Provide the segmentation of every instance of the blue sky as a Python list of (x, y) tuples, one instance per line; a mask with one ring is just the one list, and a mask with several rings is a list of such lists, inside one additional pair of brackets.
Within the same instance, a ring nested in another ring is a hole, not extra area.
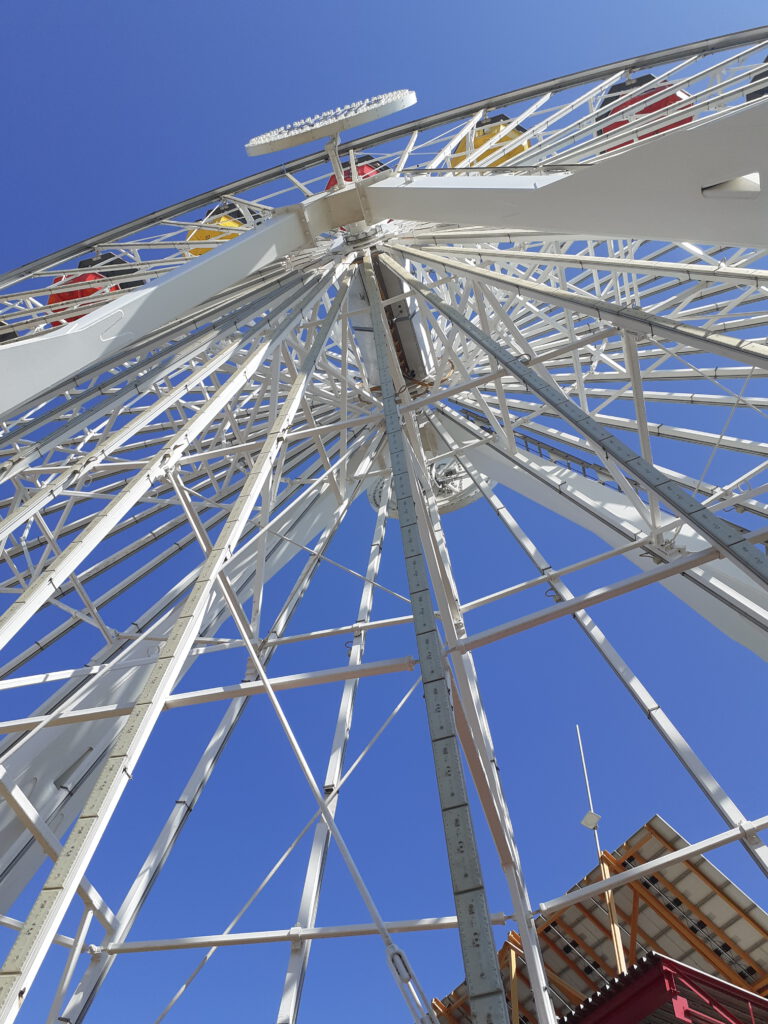
[[(304, 116), (394, 88), (415, 88), (423, 114), (606, 61), (761, 24), (766, 19), (764, 2), (669, 1), (630, 5), (613, 2), (527, 4), (486, 0), (434, 2), (245, 4), (227, 0), (137, 0), (124, 4), (94, 0), (65, 4), (48, 0), (4, 9), (3, 91), (14, 103), (6, 113), (8, 143), (0, 172), (6, 196), (0, 262), (4, 269), (257, 169), (242, 148), (250, 136)], [(592, 865), (591, 837), (577, 826), (584, 808), (573, 727), (580, 720), (588, 749), (597, 809), (605, 815), (604, 846), (614, 847), (657, 811), (692, 840), (720, 830), (720, 824), (569, 621), (561, 621), (542, 635), (528, 634), (477, 655), (481, 678), (494, 680), (486, 694), (534, 898), (544, 900), (575, 881)], [(755, 816), (766, 812), (760, 781), (766, 703), (760, 661), (702, 626), (694, 614), (658, 587), (603, 609), (597, 618), (746, 811)], [(205, 814), (192, 823), (172, 867), (189, 885), (190, 900), (180, 903), (177, 889), (159, 884), (156, 903), (141, 921), (142, 934), (165, 935), (217, 929), (255, 885), (275, 850), (313, 810), (308, 795), (298, 810), (270, 800), (266, 819), (262, 795), (271, 779), (245, 766), (248, 749), (276, 741), (275, 727), (251, 711), (246, 740), (217, 768)], [(408, 783), (431, 772), (417, 695), (400, 731), (381, 739), (381, 760), (363, 768), (343, 829), (352, 845), (374, 826), (381, 831), (380, 860), (369, 866), (374, 888), (399, 893), (387, 916), (409, 916), (409, 901), (426, 892), (423, 913), (450, 913), (440, 866), (433, 880), (409, 876), (408, 841), (441, 854), (434, 794)], [(476, 506), (446, 519), (463, 597), (531, 573), (510, 545), (508, 563), (497, 558), (502, 531)], [(218, 995), (249, 973), (265, 1001), (256, 1008), (243, 996), (233, 1011), (269, 1020), (285, 949), (226, 951), (213, 962), (211, 979), (168, 1020), (197, 1024), (216, 1011)], [(112, 981), (99, 1022), (151, 1021), (195, 959), (173, 953), (160, 969), (137, 957)], [(146, 772), (158, 771), (172, 790), (182, 782), (194, 756), (176, 754), (183, 737), (198, 750), (219, 713), (199, 708), (179, 725), (163, 724), (162, 743), (147, 751)], [(573, 560), (599, 548), (574, 529), (520, 498), (515, 513), (546, 546), (552, 564)], [(124, 820), (138, 827), (111, 841), (94, 877), (107, 885), (107, 854), (128, 866), (145, 851), (138, 824), (158, 827), (168, 806), (158, 791), (157, 799), (129, 795)], [(446, 992), (462, 978), (454, 937), (442, 935), (410, 944), (431, 995)], [(314, 693), (285, 703), (318, 766), (327, 749), (331, 704)], [(382, 1003), (367, 1014), (372, 1022), (399, 1019), (399, 1001), (382, 968), (378, 977), (354, 976), (338, 1007), (342, 1021), (381, 984)], [(407, 685), (401, 678), (387, 692), (367, 691), (356, 721), (354, 755)], [(368, 545), (371, 511), (366, 505), (355, 512), (334, 553), (359, 565)], [(279, 908), (292, 905), (301, 859), (280, 880), (263, 916), (250, 919), (252, 928), (289, 925)], [(766, 902), (766, 883), (737, 849), (717, 858), (759, 901)], [(324, 621), (323, 580), (334, 593), (335, 577), (326, 567), (295, 628)], [(307, 995), (329, 998), (322, 980), (337, 954), (316, 944)], [(371, 818), (363, 783), (380, 784), (388, 762), (392, 786)], [(246, 846), (228, 829), (231, 815), (245, 812), (255, 821)], [(385, 564), (383, 582), (402, 590), (405, 584), (397, 564)], [(322, 665), (344, 661), (343, 644), (322, 650)], [(195, 853), (194, 840), (215, 836), (214, 855)], [(490, 880), (493, 908), (508, 904), (497, 878)], [(352, 893), (344, 910), (351, 921), (366, 918)], [(374, 614), (397, 614), (401, 605), (385, 597)], [(334, 853), (328, 879), (343, 886), (343, 872)], [(388, 657), (381, 640), (372, 640), (367, 657)], [(293, 770), (286, 752), (269, 773)], [(286, 659), (274, 671), (294, 671), (303, 667)], [(308, 1009), (305, 1024), (328, 1018)], [(712, 717), (720, 720), (720, 736), (713, 742)], [(606, 579), (582, 576), (584, 589)], [(274, 841), (263, 851), (260, 839), (266, 832)]]
[(629, 5), (603, 0), (528, 4), (497, 0), (360, 3), (242, 3), (237, 0), (134, 0), (130, 3), (40, 1), (3, 5), (5, 49), (0, 75), (7, 98), (7, 146), (0, 174), (7, 198), (1, 228), (0, 266), (8, 268), (148, 211), (252, 172), (257, 166), (242, 146), (254, 134), (358, 98), (405, 87), (416, 89), (420, 103), (413, 113), (429, 113), (568, 71), (764, 23), (766, 6), (757, 0), (723, 4), (715, 0), (651, 2)]

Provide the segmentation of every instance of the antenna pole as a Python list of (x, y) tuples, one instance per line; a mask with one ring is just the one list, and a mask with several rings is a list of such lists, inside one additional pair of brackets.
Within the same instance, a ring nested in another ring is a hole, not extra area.
[[(598, 828), (600, 817), (594, 810), (593, 802), (580, 728), (577, 723), (576, 730), (589, 808), (588, 814), (583, 818), (581, 823), (593, 832), (601, 877), (606, 881), (610, 876), (610, 870), (603, 856), (599, 839)], [(615, 904), (613, 890), (607, 890), (604, 895), (610, 923), (610, 929), (618, 973), (625, 973), (627, 969), (622, 940)]]

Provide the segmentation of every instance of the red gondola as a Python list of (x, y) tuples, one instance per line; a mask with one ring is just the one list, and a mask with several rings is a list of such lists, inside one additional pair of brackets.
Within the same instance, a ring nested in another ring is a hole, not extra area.
[(748, 102), (762, 98), (768, 94), (768, 82), (765, 81), (768, 77), (768, 55), (763, 59), (763, 67), (758, 70), (750, 79), (750, 84), (759, 87), (746, 93), (746, 101)]
[[(362, 179), (368, 178), (374, 176), (382, 171), (387, 170), (388, 166), (383, 162), (368, 155), (356, 156), (356, 164), (358, 177)], [(352, 182), (352, 173), (349, 162), (342, 165), (344, 181), (348, 183)], [(328, 191), (337, 185), (337, 177), (334, 173), (329, 179), (324, 191)]]
[[(47, 305), (75, 302), (98, 293), (113, 292), (142, 286), (146, 282), (138, 279), (130, 279), (108, 284), (110, 278), (121, 277), (135, 273), (136, 269), (129, 262), (113, 253), (106, 252), (80, 260), (77, 268), (86, 272), (74, 275), (62, 274), (54, 279), (53, 285), (64, 283), (76, 286), (65, 291), (57, 291), (48, 296)], [(50, 322), (52, 327), (58, 327), (66, 323), (75, 321), (90, 310)]]
[[(683, 100), (690, 99), (690, 95), (682, 90), (670, 90), (671, 82), (658, 78), (651, 74), (646, 74), (633, 79), (614, 83), (607, 91), (601, 102), (596, 115), (596, 121), (610, 121), (598, 127), (598, 134), (603, 135), (616, 131), (645, 115), (654, 114)], [(688, 116), (669, 124), (658, 127), (637, 136), (640, 141), (692, 122), (692, 116)], [(607, 151), (631, 145), (633, 140), (628, 140), (611, 147)], [(635, 93), (623, 102), (616, 102), (621, 95), (630, 91)]]

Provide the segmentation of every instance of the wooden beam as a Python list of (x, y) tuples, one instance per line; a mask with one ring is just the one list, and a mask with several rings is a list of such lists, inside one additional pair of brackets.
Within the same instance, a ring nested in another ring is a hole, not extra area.
[[(564, 981), (545, 963), (545, 970), (548, 982), (551, 986), (560, 990), (561, 995), (565, 996), (566, 1001), (579, 1005), (584, 999), (584, 995)], [(515, 949), (519, 959), (521, 958), (524, 965), (524, 956), (519, 936), (515, 931), (509, 931), (508, 940), (510, 947)], [(530, 989), (530, 984), (524, 967), (518, 962), (518, 979), (523, 980)], [(530, 1011), (525, 1010), (525, 1014), (529, 1019), (533, 1019)]]
[(634, 965), (637, 961), (637, 943), (638, 921), (640, 898), (637, 891), (633, 891), (632, 898), (632, 908), (630, 922), (630, 928), (629, 947), (628, 954), (630, 963)]
[[(716, 972), (722, 974), (739, 987), (743, 987), (743, 977), (722, 961), (712, 949), (695, 934), (673, 913), (666, 908), (662, 902), (650, 889), (646, 889), (640, 881), (630, 881), (628, 885), (642, 896), (647, 905), (694, 948), (714, 967)], [(606, 859), (618, 874), (621, 870), (621, 864), (610, 855), (606, 853)]]
[(509, 1000), (511, 1012), (511, 1024), (520, 1024), (519, 1000), (518, 995), (517, 962), (517, 955), (514, 949), (510, 947), (508, 968), (509, 972)]
[(570, 944), (578, 947), (581, 951), (585, 953), (595, 962), (608, 978), (615, 977), (615, 970), (613, 966), (597, 954), (596, 950), (592, 946), (588, 944), (585, 938), (577, 932), (560, 917), (554, 921), (550, 922), (549, 926), (557, 929), (567, 934), (571, 940)]
[[(726, 893), (714, 888), (711, 882), (698, 867), (686, 861), (689, 869), (730, 907), (739, 917), (744, 918), (744, 910)], [(766, 973), (763, 967), (752, 960), (743, 949), (734, 945), (730, 938), (724, 935), (724, 940), (735, 949), (758, 970), (762, 973)], [(668, 850), (677, 849), (649, 824), (646, 826), (656, 839)], [(756, 922), (748, 919), (749, 925), (766, 940), (768, 940), (768, 931)]]
[[(604, 895), (609, 917), (611, 937), (615, 955), (617, 974), (624, 974), (627, 970), (623, 947), (622, 938), (617, 919), (613, 890), (607, 890)], [(599, 864), (602, 879), (607, 880), (610, 876), (609, 866), (603, 854), (601, 854)]]
[[(581, 977), (584, 983), (594, 994), (600, 987), (599, 979), (594, 981), (562, 950), (558, 946), (546, 933), (546, 931), (542, 931), (539, 936), (546, 944), (550, 948), (555, 952), (557, 956), (567, 964), (568, 968)], [(579, 1000), (583, 1002), (589, 993), (579, 993)]]

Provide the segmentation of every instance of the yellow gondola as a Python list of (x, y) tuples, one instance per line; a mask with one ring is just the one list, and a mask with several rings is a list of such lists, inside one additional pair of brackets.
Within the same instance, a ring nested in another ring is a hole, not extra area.
[[(221, 241), (233, 239), (240, 233), (239, 229), (247, 225), (248, 221), (242, 210), (233, 203), (229, 202), (224, 202), (211, 209), (201, 223), (203, 226), (196, 228), (187, 234), (186, 241), (196, 243), (214, 240)], [(188, 255), (195, 256), (200, 256), (210, 251), (213, 246), (200, 246), (188, 250)], [(236, 229), (235, 231), (223, 229)]]
[[(451, 166), (457, 167), (469, 156), (466, 166), (475, 166), (479, 165), (493, 167), (504, 165), (528, 149), (530, 144), (528, 140), (509, 150), (505, 149), (513, 140), (523, 135), (527, 129), (519, 124), (512, 128), (507, 128), (511, 119), (502, 113), (483, 119), (460, 141), (450, 159)], [(497, 136), (500, 136), (498, 143), (490, 146), (475, 160), (473, 154)]]

